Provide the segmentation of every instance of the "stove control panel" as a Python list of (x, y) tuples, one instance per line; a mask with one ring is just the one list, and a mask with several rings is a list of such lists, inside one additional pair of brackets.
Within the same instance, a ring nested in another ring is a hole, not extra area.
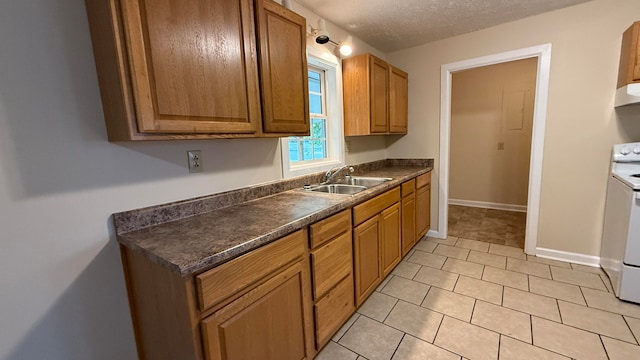
[(613, 162), (640, 162), (640, 142), (636, 142), (634, 143), (618, 144), (614, 145), (613, 150)]

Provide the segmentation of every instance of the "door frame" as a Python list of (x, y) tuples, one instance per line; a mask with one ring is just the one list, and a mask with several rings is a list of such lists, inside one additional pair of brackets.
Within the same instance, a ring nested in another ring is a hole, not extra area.
[(528, 190), (528, 195), (525, 240), (525, 252), (532, 255), (536, 254), (537, 244), (543, 159), (543, 153), (546, 121), (552, 46), (548, 43), (541, 45), (475, 58), (447, 64), (441, 65), (441, 88), (440, 143), (439, 160), (440, 164), (438, 208), (438, 237), (447, 238), (448, 215), (450, 146), (451, 102), (452, 74), (464, 70), (529, 58), (538, 58), (536, 85), (534, 107)]

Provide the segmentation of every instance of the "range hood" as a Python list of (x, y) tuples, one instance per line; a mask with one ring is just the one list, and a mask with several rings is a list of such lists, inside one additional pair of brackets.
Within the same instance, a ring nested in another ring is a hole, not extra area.
[(617, 107), (636, 104), (640, 104), (640, 83), (633, 83), (624, 86), (617, 89), (615, 97), (615, 102), (614, 106)]

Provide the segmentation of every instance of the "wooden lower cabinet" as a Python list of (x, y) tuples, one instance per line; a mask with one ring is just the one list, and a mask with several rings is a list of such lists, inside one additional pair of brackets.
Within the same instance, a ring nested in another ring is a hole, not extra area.
[(315, 354), (308, 349), (306, 337), (309, 333), (305, 325), (309, 322), (305, 315), (304, 296), (304, 282), (309, 277), (307, 263), (300, 261), (263, 283), (203, 320), (202, 327), (205, 355), (208, 360), (272, 359), (311, 359)]
[(354, 228), (353, 235), (354, 257), (355, 289), (355, 294), (356, 306), (360, 306), (364, 301), (375, 289), (382, 279), (380, 261), (380, 224), (379, 217), (376, 216)]
[(202, 273), (184, 277), (122, 246), (122, 255), (139, 358), (151, 360), (222, 360), (251, 359), (290, 360), (311, 359), (315, 356), (313, 306), (308, 248), (308, 232), (305, 228)]
[(381, 244), (381, 256), (382, 278), (386, 277), (395, 267), (401, 261), (401, 226), (400, 207), (399, 203), (396, 203), (383, 211), (380, 215), (380, 220), (382, 233)]
[(353, 208), (354, 229), (353, 234), (355, 291), (356, 306), (360, 306), (381, 282), (384, 276), (390, 272), (401, 259), (401, 249), (400, 208), (398, 203), (400, 198), (400, 188), (396, 187), (372, 199), (358, 205)]
[(417, 239), (416, 236), (416, 208), (415, 193), (412, 193), (402, 198), (402, 256), (406, 255), (415, 244)]
[(228, 360), (245, 359), (290, 360), (312, 359), (400, 261), (402, 257), (415, 243), (415, 235), (423, 236), (429, 225), (430, 177), (419, 177), (414, 184), (413, 180), (393, 189), (322, 220), (273, 242), (204, 272), (183, 277), (125, 247), (121, 247), (132, 315), (140, 359)]
[(351, 210), (345, 210), (337, 214), (311, 225), (310, 254), (311, 262), (316, 349), (320, 349), (328, 342), (330, 338), (355, 311), (353, 272), (353, 255), (351, 221)]
[(419, 176), (416, 185), (416, 230), (417, 240), (423, 237), (429, 229), (430, 225), (430, 206), (431, 190), (430, 177), (431, 173), (427, 173)]

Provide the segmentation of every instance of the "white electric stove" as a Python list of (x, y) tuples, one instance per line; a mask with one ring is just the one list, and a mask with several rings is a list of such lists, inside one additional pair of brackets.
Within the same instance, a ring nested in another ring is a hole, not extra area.
[(601, 249), (601, 265), (611, 280), (616, 296), (623, 300), (640, 303), (640, 142), (614, 145), (612, 158), (611, 175), (608, 182), (603, 235)]

